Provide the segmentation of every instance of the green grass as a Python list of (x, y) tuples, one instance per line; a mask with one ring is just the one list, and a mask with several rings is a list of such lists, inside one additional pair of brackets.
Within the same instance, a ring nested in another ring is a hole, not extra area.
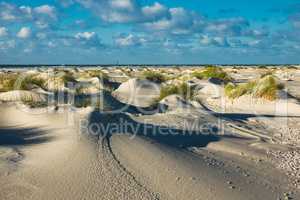
[(14, 89), (14, 85), (18, 77), (18, 74), (0, 74), (0, 92), (5, 92), (10, 91)]
[(228, 82), (232, 80), (232, 79), (222, 68), (214, 66), (208, 66), (202, 71), (196, 71), (192, 73), (192, 76), (197, 78), (199, 79), (203, 79), (216, 78), (221, 80), (225, 82)]
[(77, 82), (73, 75), (71, 73), (67, 72), (61, 77), (62, 79), (62, 80), (64, 83), (66, 85), (71, 82)]
[(285, 68), (290, 69), (299, 69), (295, 66), (288, 66)]
[(108, 78), (109, 78), (107, 74), (100, 70), (91, 70), (89, 71), (88, 72), (89, 76), (92, 77), (96, 77), (103, 80), (108, 80)]
[(141, 78), (157, 83), (161, 83), (166, 81), (167, 79), (168, 78), (164, 75), (162, 75), (164, 74), (160, 72), (148, 71), (150, 70), (143, 72), (142, 76), (141, 77)]
[(45, 80), (38, 78), (33, 75), (30, 75), (25, 77), (18, 74), (8, 74), (2, 75), (1, 73), (0, 78), (0, 82), (1, 88), (0, 86), (0, 91), (3, 92), (11, 91), (15, 89), (22, 90), (30, 90), (34, 85), (39, 87), (44, 88), (45, 84)]
[(269, 68), (265, 65), (260, 65), (256, 68), (261, 69), (267, 69)]
[(263, 78), (270, 75), (273, 75), (273, 72), (272, 71), (268, 71), (260, 75), (260, 78)]
[(21, 81), (20, 86), (19, 90), (20, 89), (23, 90), (28, 90), (32, 89), (32, 86), (37, 86), (41, 88), (45, 88), (45, 85), (46, 81), (40, 78), (39, 78), (32, 76), (26, 76), (25, 78), (20, 80)]
[(249, 94), (254, 96), (254, 97), (266, 99), (271, 101), (276, 100), (277, 96), (277, 92), (278, 90), (282, 90), (285, 86), (283, 84), (279, 83), (273, 75), (268, 75), (261, 77), (259, 80), (251, 81), (250, 82), (237, 85), (235, 85), (232, 83), (228, 83), (225, 87), (225, 95), (230, 98), (233, 99), (240, 97), (246, 94)]
[(182, 83), (178, 85), (167, 85), (162, 87), (160, 91), (160, 95), (156, 102), (158, 102), (165, 98), (166, 97), (174, 94), (179, 95), (185, 99), (187, 100), (192, 98), (194, 95), (194, 90), (185, 83)]
[(225, 87), (225, 95), (230, 98), (233, 99), (237, 98), (246, 94), (250, 94), (252, 93), (254, 88), (256, 84), (256, 82), (254, 81), (250, 81), (252, 82), (244, 83), (239, 85), (235, 85), (232, 83), (228, 83)]
[(26, 100), (22, 100), (22, 103), (30, 107), (31, 108), (41, 108), (46, 107), (48, 106), (47, 102), (37, 102)]

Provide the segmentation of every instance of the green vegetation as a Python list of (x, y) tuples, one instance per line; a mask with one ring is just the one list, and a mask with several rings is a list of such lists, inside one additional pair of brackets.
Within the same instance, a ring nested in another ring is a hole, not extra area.
[(41, 108), (46, 107), (48, 106), (47, 102), (36, 102), (28, 100), (22, 100), (22, 103), (30, 107), (31, 108)]
[(273, 101), (277, 98), (277, 92), (278, 90), (282, 90), (285, 86), (282, 84), (277, 82), (276, 78), (272, 75), (266, 75), (255, 81), (252, 81), (238, 85), (234, 85), (233, 83), (228, 83), (225, 87), (225, 95), (230, 98), (233, 99), (240, 97), (246, 94), (249, 94), (255, 97), (260, 98), (261, 98)]
[(273, 72), (270, 70), (266, 72), (262, 74), (261, 74), (260, 78), (264, 78), (266, 76), (273, 75)]
[(92, 77), (96, 77), (103, 80), (108, 80), (108, 78), (109, 78), (107, 74), (100, 70), (91, 70), (89, 71), (88, 72), (89, 76)]
[(287, 66), (287, 69), (299, 69), (295, 66)]
[(33, 86), (37, 86), (41, 88), (44, 88), (45, 84), (45, 80), (44, 80), (40, 78), (38, 78), (32, 75), (33, 76), (27, 76), (23, 79), (20, 79), (20, 85), (19, 89), (24, 90), (29, 90), (33, 88)]
[(71, 73), (67, 72), (61, 77), (63, 82), (64, 82), (65, 85), (71, 82), (77, 82), (73, 75)]
[(45, 80), (35, 77), (37, 76), (31, 75), (25, 76), (25, 77), (18, 74), (1, 74), (0, 77), (0, 91), (3, 92), (11, 91), (15, 89), (22, 90), (29, 90), (36, 86), (43, 88), (44, 88), (45, 84)]
[(158, 102), (164, 98), (170, 95), (176, 94), (181, 96), (185, 99), (191, 99), (194, 95), (194, 90), (189, 86), (186, 83), (182, 83), (178, 85), (167, 85), (162, 87), (160, 91), (160, 95), (156, 102)]
[(166, 81), (167, 79), (167, 77), (163, 75), (164, 74), (160, 72), (156, 72), (148, 70), (148, 71), (143, 72), (142, 77), (143, 78), (156, 83), (161, 83)]
[(232, 79), (222, 68), (214, 66), (208, 66), (202, 71), (196, 71), (192, 73), (192, 76), (197, 78), (199, 79), (203, 79), (216, 78), (221, 80), (225, 82), (228, 82), (232, 80)]
[(120, 69), (125, 75), (129, 77), (133, 77), (133, 74), (130, 68), (120, 68)]
[(252, 94), (255, 86), (256, 86), (256, 82), (254, 81), (250, 81), (252, 82), (244, 83), (239, 85), (235, 85), (232, 83), (228, 83), (225, 87), (225, 95), (230, 98), (233, 99), (237, 98), (246, 94)]
[(257, 67), (260, 69), (265, 69), (269, 68), (265, 65), (261, 65)]
[(0, 92), (5, 92), (10, 91), (14, 89), (14, 85), (18, 77), (18, 74), (0, 74)]

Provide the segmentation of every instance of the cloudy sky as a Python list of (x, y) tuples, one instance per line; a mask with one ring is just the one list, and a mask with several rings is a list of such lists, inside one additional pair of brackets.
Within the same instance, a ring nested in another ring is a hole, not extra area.
[(39, 63), (48, 64), (113, 64), (118, 63), (161, 64), (236, 63), (252, 64), (257, 63), (300, 63), (300, 1), (296, 0), (225, 0), (102, 0), (10, 0), (4, 1), (0, 0), (0, 64), (35, 64)]

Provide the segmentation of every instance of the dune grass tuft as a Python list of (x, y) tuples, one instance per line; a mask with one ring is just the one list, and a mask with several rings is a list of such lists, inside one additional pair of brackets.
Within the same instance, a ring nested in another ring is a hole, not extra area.
[(276, 100), (277, 96), (277, 92), (278, 90), (282, 90), (285, 86), (283, 84), (279, 83), (273, 75), (266, 75), (255, 81), (250, 81), (250, 82), (237, 85), (235, 85), (232, 83), (228, 83), (225, 87), (225, 95), (230, 98), (233, 99), (240, 97), (246, 94), (249, 94), (253, 96), (253, 97), (266, 99), (271, 101)]
[(156, 102), (158, 102), (166, 97), (174, 94), (179, 95), (185, 99), (191, 99), (194, 95), (194, 90), (186, 83), (182, 83), (178, 85), (166, 85), (162, 87), (160, 91), (160, 95)]
[(77, 82), (75, 78), (70, 72), (66, 72), (61, 78), (65, 85), (66, 85), (71, 82)]
[(37, 86), (41, 88), (45, 88), (45, 85), (46, 81), (44, 79), (38, 78), (34, 76), (27, 76), (21, 81), (20, 88), (22, 90), (29, 90), (33, 87), (31, 86)]
[(109, 78), (107, 74), (100, 70), (92, 70), (88, 71), (89, 76), (92, 77), (96, 77), (103, 80), (108, 80)]
[(14, 89), (14, 85), (18, 77), (18, 74), (0, 74), (0, 92), (5, 92), (10, 91)]
[(33, 86), (37, 86), (43, 88), (44, 88), (45, 84), (45, 80), (38, 78), (33, 75), (25, 76), (27, 77), (22, 76), (19, 74), (4, 74), (6, 75), (1, 74), (0, 77), (0, 91), (3, 92), (11, 91), (16, 89), (21, 90), (28, 90), (32, 89)]
[(141, 78), (157, 83), (161, 83), (166, 81), (167, 79), (167, 77), (160, 72), (157, 72), (148, 70), (144, 72), (143, 73), (141, 77)]
[(225, 95), (230, 98), (233, 99), (237, 98), (246, 94), (252, 94), (256, 83), (255, 81), (250, 81), (252, 82), (244, 83), (239, 85), (235, 85), (232, 83), (228, 83), (225, 87)]
[(225, 82), (228, 82), (232, 80), (232, 79), (222, 68), (215, 66), (206, 66), (204, 70), (202, 71), (196, 71), (192, 73), (192, 76), (198, 78), (198, 79), (202, 79), (217, 78)]

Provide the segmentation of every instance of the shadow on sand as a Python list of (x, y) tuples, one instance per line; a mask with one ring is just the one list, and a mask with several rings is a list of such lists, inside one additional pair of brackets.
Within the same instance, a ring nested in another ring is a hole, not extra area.
[(96, 111), (95, 111), (90, 114), (89, 119), (89, 132), (85, 134), (96, 136), (103, 139), (104, 138), (109, 140), (112, 135), (117, 134), (125, 134), (129, 135), (133, 137), (137, 136), (144, 137), (148, 138), (156, 142), (177, 148), (200, 147), (205, 147), (211, 142), (216, 142), (220, 140), (225, 137), (234, 137), (232, 136), (221, 136), (217, 135), (218, 131), (219, 131), (217, 127), (213, 126), (201, 131), (187, 130), (178, 129), (166, 126), (160, 126), (147, 123), (138, 122), (131, 118), (129, 114), (123, 113), (114, 114)]
[(241, 122), (243, 122), (249, 119), (250, 118), (261, 117), (268, 118), (272, 118), (279, 117), (277, 118), (284, 117), (289, 117), (300, 118), (300, 116), (290, 116), (280, 115), (260, 114), (242, 113), (219, 113), (214, 111), (210, 109), (202, 103), (200, 102), (201, 105), (205, 111), (218, 118), (223, 119), (231, 120)]
[(53, 138), (49, 136), (47, 136), (46, 132), (39, 130), (41, 129), (35, 128), (0, 128), (0, 145), (4, 146), (9, 145), (15, 145), (19, 146), (36, 144), (40, 144), (51, 140)]

